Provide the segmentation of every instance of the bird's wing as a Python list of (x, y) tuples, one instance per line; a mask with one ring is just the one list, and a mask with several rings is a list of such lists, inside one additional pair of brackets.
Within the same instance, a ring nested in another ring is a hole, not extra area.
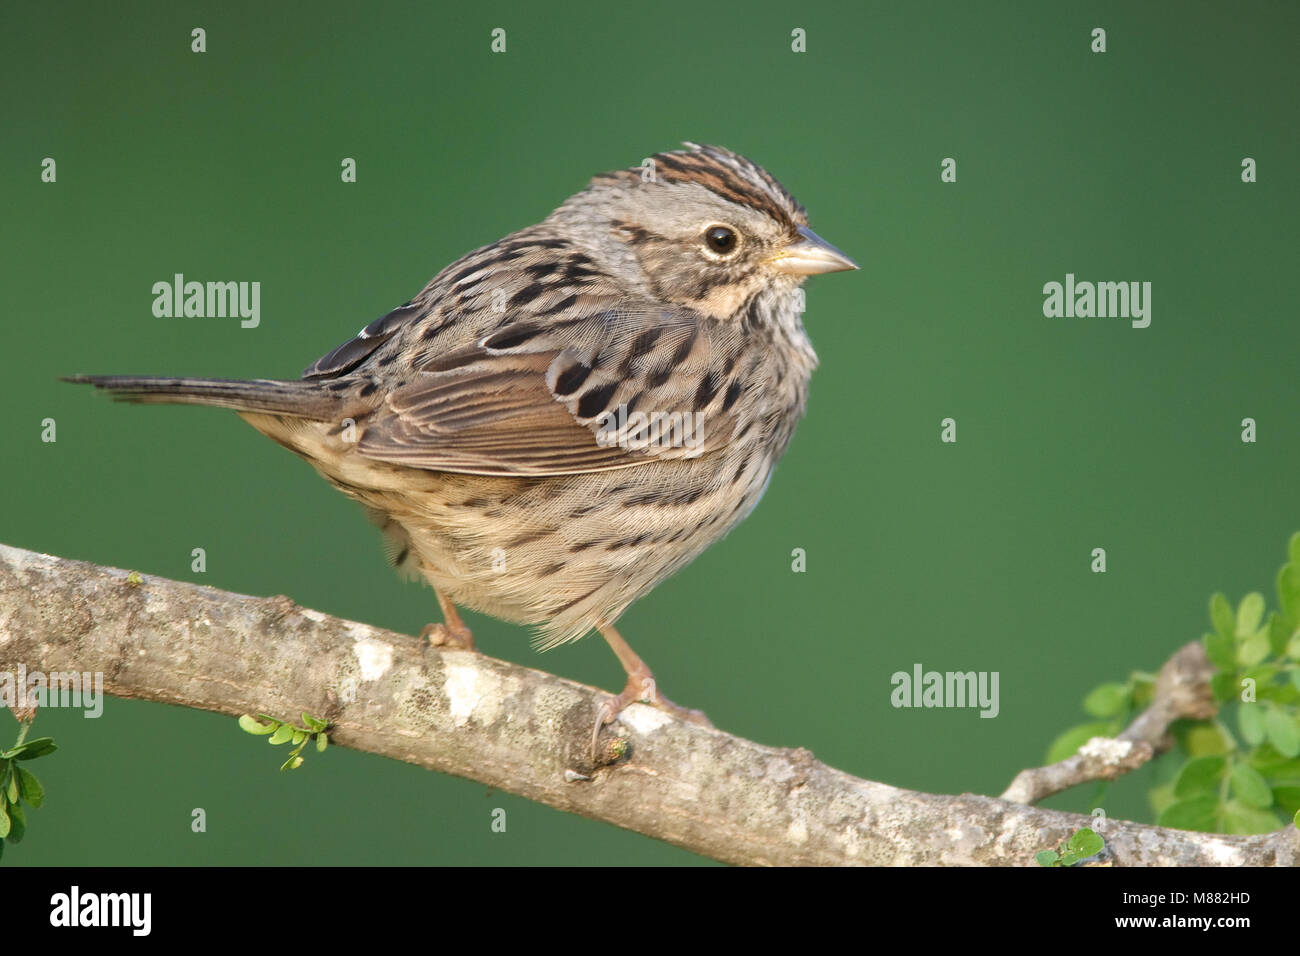
[(688, 310), (629, 306), (571, 318), (525, 318), (508, 323), (473, 343), (424, 360), (411, 380), (388, 393), (367, 423), (357, 451), (370, 458), (425, 469), (489, 475), (560, 475), (629, 467), (656, 460), (690, 458), (709, 453), (731, 442), (748, 401), (741, 375), (744, 337), (739, 329)]

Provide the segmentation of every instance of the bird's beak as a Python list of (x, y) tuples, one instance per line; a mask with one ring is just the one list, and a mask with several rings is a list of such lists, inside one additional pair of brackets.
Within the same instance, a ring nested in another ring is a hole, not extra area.
[(855, 270), (860, 267), (849, 257), (806, 227), (799, 227), (797, 231), (802, 238), (785, 246), (770, 262), (778, 270), (789, 274), (803, 276), (848, 270)]

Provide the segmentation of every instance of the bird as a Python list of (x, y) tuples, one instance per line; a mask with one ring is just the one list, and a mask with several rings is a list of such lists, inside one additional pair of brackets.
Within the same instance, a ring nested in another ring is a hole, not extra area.
[(812, 275), (859, 268), (853, 260), (811, 230), (805, 208), (763, 167), (724, 147), (687, 143), (626, 168), (597, 175), (543, 220), (469, 253), (442, 269), (413, 299), (382, 316), (307, 367), (298, 379), (237, 380), (129, 375), (70, 375), (130, 402), (194, 404), (232, 409), (252, 427), (309, 462), (328, 482), (359, 503), (382, 530), (396, 567), (431, 584), (444, 617), (421, 635), (434, 645), (475, 649), (458, 606), (532, 628), (541, 650), (599, 631), (628, 675), (624, 689), (601, 704), (592, 733), (593, 754), (602, 730), (635, 701), (711, 727), (702, 711), (677, 706), (660, 692), (652, 671), (614, 627), (625, 610), (731, 530), (757, 506), (806, 409), (810, 378), (818, 360), (803, 324), (803, 282)]

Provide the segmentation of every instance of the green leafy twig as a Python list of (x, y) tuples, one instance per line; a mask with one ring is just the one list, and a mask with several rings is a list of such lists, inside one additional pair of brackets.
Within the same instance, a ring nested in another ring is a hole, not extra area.
[(1191, 830), (1248, 834), (1274, 831), (1300, 814), (1300, 532), (1289, 541), (1288, 562), (1279, 570), (1276, 581), (1278, 605), (1269, 613), (1262, 593), (1246, 594), (1235, 608), (1222, 593), (1212, 596), (1208, 612), (1213, 630), (1202, 638), (1208, 656), (1217, 669), (1211, 684), (1215, 698), (1222, 708), (1218, 719), (1186, 727), (1179, 738), (1183, 759), (1173, 777), (1150, 793), (1159, 825)]
[(1091, 829), (1086, 827), (1080, 829), (1059, 844), (1057, 848), (1041, 851), (1034, 856), (1039, 865), (1047, 867), (1068, 867), (1095, 856), (1104, 849), (1105, 843), (1101, 836)]
[(256, 717), (246, 714), (239, 717), (239, 726), (247, 733), (258, 736), (269, 736), (268, 743), (275, 745), (291, 742), (295, 745), (289, 752), (289, 757), (280, 767), (281, 771), (296, 769), (303, 764), (304, 759), (301, 755), (308, 741), (315, 739), (317, 752), (324, 752), (328, 743), (328, 722), (303, 712), (301, 716), (305, 726), (300, 726), (259, 713)]
[(19, 843), (25, 834), (27, 824), (23, 803), (34, 810), (43, 806), (45, 794), (43, 786), (30, 770), (20, 764), (52, 753), (58, 748), (52, 738), (45, 737), (26, 740), (32, 721), (21, 722), (19, 734), (13, 746), (0, 752), (0, 858), (2, 858), (6, 843)]
[[(1289, 819), (1300, 825), (1300, 535), (1290, 538), (1286, 562), (1276, 575), (1277, 608), (1268, 613), (1264, 596), (1256, 591), (1244, 596), (1235, 608), (1223, 594), (1214, 594), (1208, 606), (1212, 630), (1200, 641), (1215, 672), (1209, 681), (1217, 714), (1200, 719), (1177, 720), (1170, 729), (1176, 741), (1175, 758), (1156, 762), (1159, 783), (1147, 795), (1158, 825), (1194, 831), (1254, 834), (1276, 831)], [(1054, 740), (1048, 756), (1049, 763), (1074, 753), (1091, 736), (1111, 736), (1150, 700), (1151, 675), (1135, 674), (1124, 684), (1102, 684), (1086, 696), (1083, 708), (1098, 721), (1073, 727)]]

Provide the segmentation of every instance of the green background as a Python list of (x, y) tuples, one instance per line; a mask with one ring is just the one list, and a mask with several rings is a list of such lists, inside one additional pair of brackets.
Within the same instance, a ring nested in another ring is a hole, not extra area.
[[(809, 282), (806, 324), (822, 358), (805, 419), (761, 506), (743, 526), (628, 612), (621, 628), (675, 700), (704, 709), (721, 728), (772, 745), (801, 746), (852, 774), (928, 791), (996, 793), (1082, 713), (1079, 700), (1094, 684), (1160, 665), (1175, 648), (1205, 631), (1208, 594), (1267, 591), (1299, 519), (1295, 310), (1297, 4), (702, 4), (570, 5), (515, 2), (442, 10), (431, 4), (170, 4), (151, 11), (107, 4), (6, 3), (0, 33), (5, 457), (0, 542), (253, 594), (287, 594), (306, 606), (412, 634), (438, 614), (431, 591), (396, 578), (360, 509), (226, 411), (117, 405), (55, 377), (80, 371), (286, 378), (409, 296), (450, 260), (544, 216), (596, 172), (629, 165), (687, 139), (730, 146), (763, 164), (808, 207), (814, 227), (864, 267)], [(57, 737), (61, 752), (37, 765), (50, 795), (6, 863), (682, 864), (700, 859), (674, 847), (401, 763), (333, 748), (295, 774), (276, 773), (277, 753), (215, 715), (110, 699), (101, 720), (43, 711), (32, 733)], [(919, 662), (928, 669), (1000, 671), (1001, 714), (891, 708), (889, 675)], [(1045, 319), (1041, 288), (1070, 272), (1082, 279), (1152, 281), (1152, 326), (1138, 331), (1121, 319)], [(244, 331), (236, 319), (155, 319), (150, 286), (172, 277), (262, 282), (262, 326)], [(537, 657), (523, 629), (470, 615), (483, 651), (615, 690), (623, 683), (616, 660), (596, 637)], [(1146, 820), (1147, 770), (1111, 789), (1108, 814)], [(1107, 548), (1109, 572), (1090, 573), (1091, 548)], [(958, 444), (939, 442), (940, 420), (957, 419)], [(357, 159), (358, 183), (340, 183), (341, 158)], [(489, 52), (490, 29), (507, 29), (507, 53)], [(1108, 30), (1108, 53), (1089, 52), (1094, 26)], [(1240, 182), (1244, 156), (1258, 160), (1259, 183)], [(191, 548), (207, 549), (207, 574), (190, 572)], [(190, 53), (192, 27), (207, 29), (207, 53)], [(957, 159), (958, 182), (940, 183), (942, 158)], [(39, 182), (45, 156), (57, 159), (58, 183)], [(1258, 421), (1258, 444), (1239, 440), (1245, 416)], [(207, 809), (207, 833), (190, 833), (193, 807)], [(807, 573), (791, 573), (791, 549), (807, 549)], [(57, 419), (57, 444), (40, 442), (43, 418)], [(792, 28), (807, 30), (807, 53), (790, 52)], [(490, 830), (493, 808), (507, 809), (507, 833)], [(1050, 804), (1085, 809), (1086, 791)]]

